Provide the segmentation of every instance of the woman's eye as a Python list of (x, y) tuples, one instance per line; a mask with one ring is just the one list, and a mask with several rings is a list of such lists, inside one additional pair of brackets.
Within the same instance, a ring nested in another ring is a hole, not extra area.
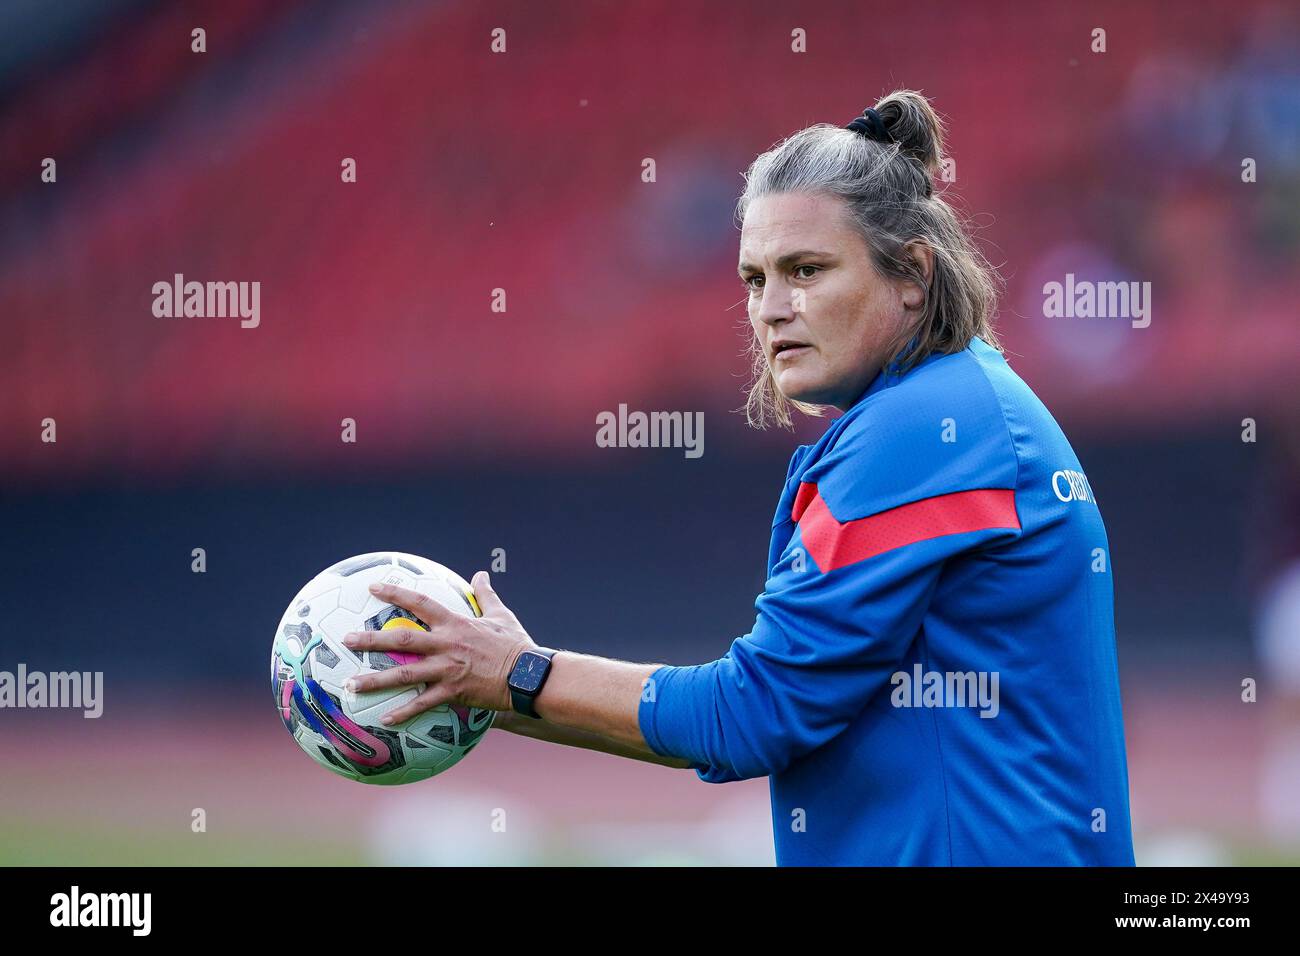
[[(814, 274), (820, 271), (820, 267), (813, 265), (802, 265), (795, 268), (796, 275), (802, 270), (812, 270)], [(812, 275), (801, 276), (801, 278), (809, 279), (813, 277)]]
[(756, 281), (762, 282), (763, 276), (759, 275), (753, 275), (741, 278), (742, 284), (748, 289), (752, 291), (761, 288), (761, 285), (755, 285)]

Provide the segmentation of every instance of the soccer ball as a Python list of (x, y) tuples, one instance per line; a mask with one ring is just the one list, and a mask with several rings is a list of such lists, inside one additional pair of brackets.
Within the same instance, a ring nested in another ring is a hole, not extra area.
[(385, 603), (368, 592), (369, 584), (381, 581), (421, 592), (452, 611), (474, 617), (482, 615), (470, 585), (452, 571), (428, 559), (398, 552), (376, 552), (350, 558), (323, 571), (302, 588), (288, 606), (277, 629), (271, 655), (271, 684), (274, 701), (284, 724), (300, 747), (322, 766), (346, 778), (372, 784), (396, 785), (427, 779), (455, 765), (476, 745), (492, 724), (493, 710), (443, 705), (389, 727), (379, 721), (388, 712), (418, 696), (425, 684), (360, 693), (347, 692), (342, 685), (349, 677), (378, 671), (420, 659), (416, 654), (376, 651), (353, 651), (342, 644), (342, 637), (350, 631), (383, 630), (399, 627), (429, 627), (405, 609)]

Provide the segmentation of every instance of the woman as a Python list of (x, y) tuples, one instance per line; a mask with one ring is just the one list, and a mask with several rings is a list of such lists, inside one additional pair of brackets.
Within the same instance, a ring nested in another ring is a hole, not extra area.
[(995, 277), (933, 184), (943, 145), (941, 124), (922, 95), (899, 90), (842, 129), (822, 123), (795, 134), (752, 163), (738, 209), (742, 225), (739, 272), (747, 289), (757, 373), (747, 407), (752, 424), (789, 424), (791, 408), (813, 413), (828, 405), (842, 412), (816, 444), (795, 450), (774, 521), (766, 584), (753, 628), (718, 661), (687, 667), (635, 664), (537, 647), (480, 571), (473, 580), (484, 617), (466, 620), (411, 591), (377, 585), (379, 597), (412, 611), (432, 628), (352, 634), (351, 647), (425, 653), (425, 660), (356, 680), (358, 691), (425, 681), (430, 686), (393, 719), (449, 702), (497, 709), (507, 731), (698, 771), (710, 783), (770, 776), (778, 864), (1132, 865), (1127, 776), (1113, 625), (1113, 596), (1106, 531), (1083, 470), (1056, 422), (1001, 356), (991, 325)]

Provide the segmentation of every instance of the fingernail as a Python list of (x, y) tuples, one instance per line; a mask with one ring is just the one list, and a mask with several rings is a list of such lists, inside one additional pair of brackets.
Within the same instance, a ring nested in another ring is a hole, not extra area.
[(377, 594), (385, 590), (385, 585), (380, 582), (374, 582), (369, 587), (369, 592)]
[(357, 684), (356, 680), (352, 678), (348, 678), (343, 683), (343, 688), (349, 692), (355, 693), (357, 689)]
[(390, 725), (395, 722), (391, 715), (386, 715), (381, 718), (381, 722), (385, 725)]
[(343, 638), (343, 643), (347, 646), (351, 647), (356, 645), (358, 641), (358, 635), (354, 632), (346, 634)]

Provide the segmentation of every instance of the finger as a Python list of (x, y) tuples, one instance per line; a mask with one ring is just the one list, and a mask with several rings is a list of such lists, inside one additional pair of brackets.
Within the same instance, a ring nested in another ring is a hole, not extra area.
[(417, 591), (386, 583), (376, 582), (368, 587), (372, 594), (379, 598), (413, 613), (423, 622), (430, 627), (449, 621), (455, 617), (454, 613), (427, 595)]
[(484, 616), (499, 616), (512, 614), (495, 591), (487, 571), (479, 571), (473, 576), (471, 584), (476, 598)]
[(435, 652), (439, 646), (439, 642), (431, 633), (415, 627), (402, 626), (379, 631), (367, 631), (351, 632), (344, 635), (342, 641), (345, 646), (355, 651), (377, 650), (384, 651), (392, 651), (427, 656)]
[(354, 693), (368, 692), (382, 689), (407, 686), (435, 681), (437, 678), (433, 663), (426, 659), (412, 663), (406, 663), (377, 672), (358, 675), (344, 680), (344, 688)]
[(394, 709), (384, 716), (381, 721), (385, 726), (405, 721), (423, 712), (450, 702), (453, 694), (445, 687), (441, 685), (436, 685), (427, 689), (408, 703)]

